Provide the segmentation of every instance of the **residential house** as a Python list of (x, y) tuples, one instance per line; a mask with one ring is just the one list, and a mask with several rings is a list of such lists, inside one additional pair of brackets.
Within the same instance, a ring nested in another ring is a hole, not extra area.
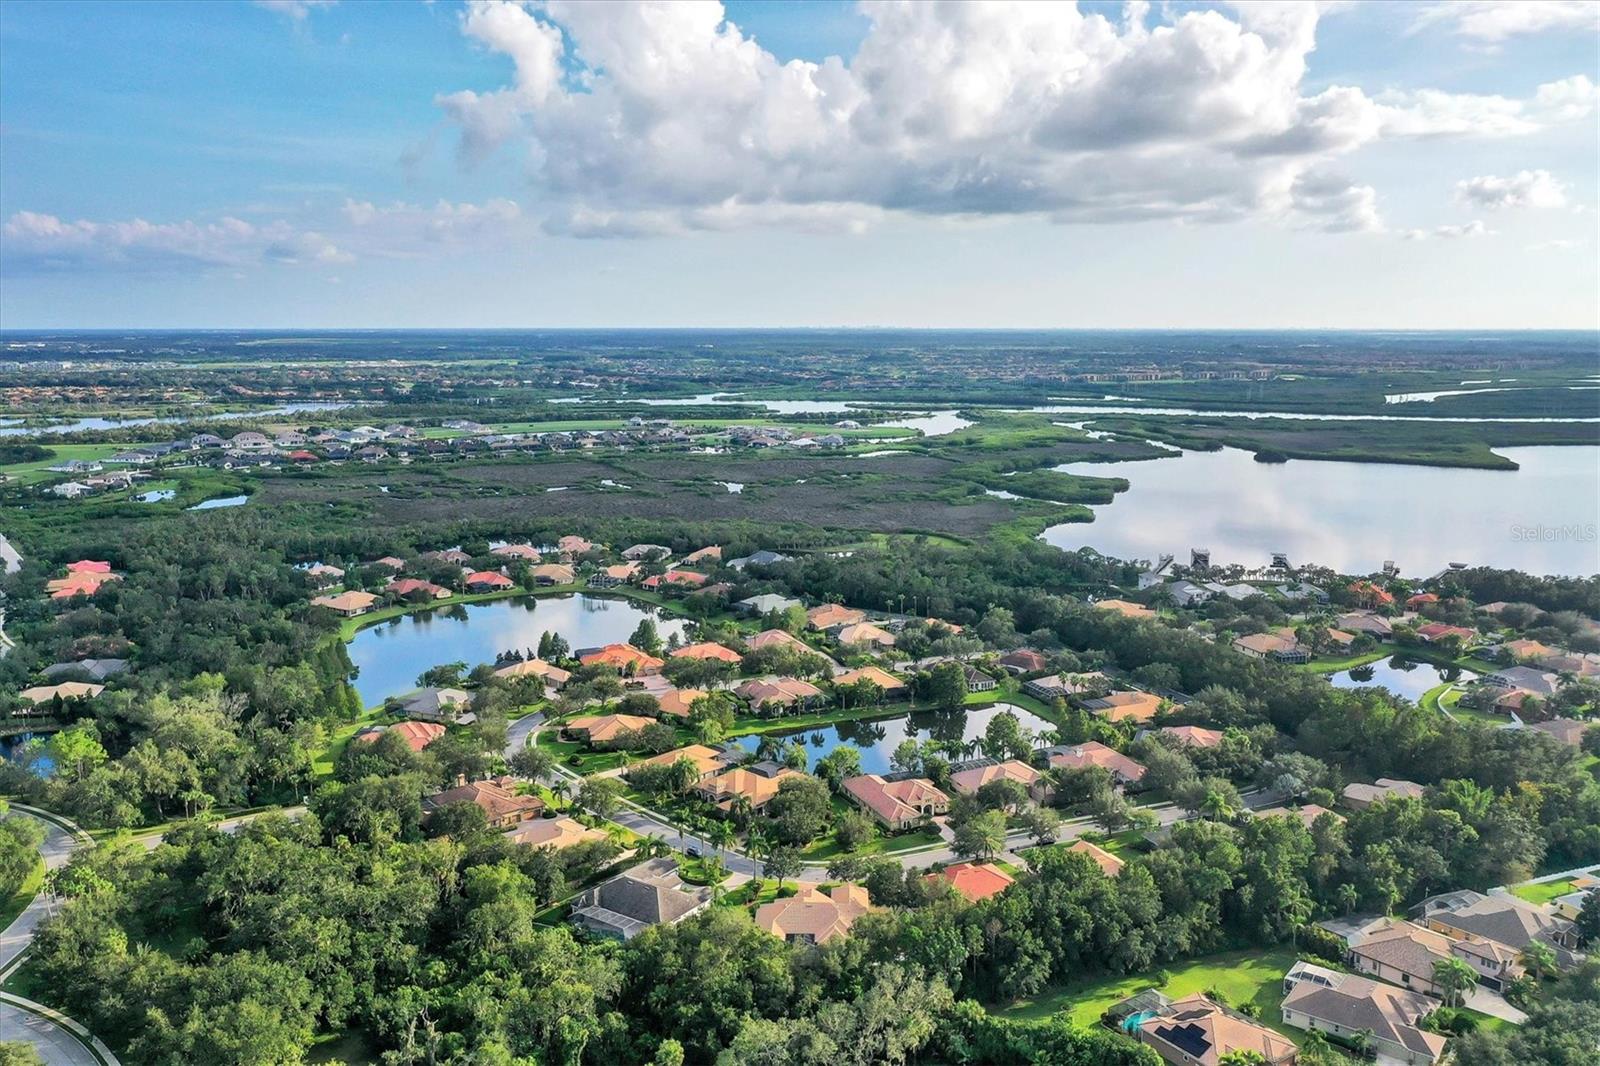
[(620, 552), (623, 558), (630, 561), (645, 561), (665, 559), (672, 554), (670, 547), (664, 545), (640, 543), (631, 546)]
[(406, 600), (424, 601), (449, 599), (452, 595), (451, 590), (422, 579), (414, 578), (399, 578), (390, 581), (384, 588), (387, 593)]
[(431, 563), (452, 563), (458, 565), (463, 565), (471, 562), (472, 557), (464, 551), (458, 548), (436, 550), (423, 553), (418, 557), (422, 560)]
[(52, 486), (47, 490), (53, 495), (66, 499), (76, 499), (93, 491), (89, 485), (76, 481), (66, 481)]
[(494, 571), (476, 571), (466, 575), (463, 580), (464, 585), (470, 592), (483, 592), (498, 591), (517, 588), (516, 584), (512, 579), (501, 573)]
[(1412, 915), (1430, 928), (1463, 940), (1491, 940), (1518, 952), (1535, 940), (1543, 941), (1554, 948), (1558, 956), (1570, 960), (1579, 945), (1579, 933), (1573, 923), (1551, 915), (1534, 905), (1514, 896), (1488, 896), (1472, 890), (1460, 890), (1429, 897), (1412, 909)]
[(1585, 732), (1590, 728), (1600, 729), (1600, 723), (1564, 718), (1554, 718), (1529, 724), (1528, 728), (1544, 733), (1567, 745), (1575, 747), (1580, 746)]
[(1299, 1049), (1293, 1042), (1254, 1020), (1230, 1010), (1201, 994), (1172, 1002), (1167, 1012), (1141, 1021), (1135, 1032), (1140, 1042), (1150, 1047), (1165, 1061), (1176, 1066), (1220, 1066), (1224, 1059), (1236, 1052), (1254, 1052), (1266, 1066), (1297, 1066)]
[(466, 713), (471, 703), (471, 694), (459, 688), (445, 687), (423, 687), (396, 698), (401, 713), (412, 718), (454, 724), (459, 724), (467, 720)]
[(1130, 690), (1114, 692), (1106, 696), (1082, 701), (1084, 708), (1112, 722), (1131, 721), (1146, 722), (1154, 718), (1161, 709), (1165, 701), (1152, 693)]
[(644, 759), (628, 768), (629, 774), (641, 767), (650, 766), (668, 766), (684, 760), (691, 762), (695, 767), (698, 779), (720, 772), (743, 755), (739, 752), (731, 752), (701, 744), (693, 744)]
[(821, 605), (807, 611), (807, 628), (824, 631), (839, 627), (854, 625), (866, 621), (866, 612), (831, 603)]
[(1014, 883), (1015, 879), (1001, 868), (991, 863), (960, 862), (949, 865), (936, 872), (925, 875), (924, 881), (934, 882), (942, 880), (948, 882), (956, 893), (972, 904), (999, 894)]
[(1561, 686), (1561, 679), (1557, 673), (1524, 666), (1516, 666), (1502, 669), (1483, 677), (1482, 681), (1486, 684), (1505, 689), (1522, 689), (1543, 698), (1553, 695)]
[(430, 744), (444, 735), (446, 731), (445, 726), (436, 722), (412, 721), (408, 720), (385, 726), (381, 725), (369, 727), (358, 732), (352, 739), (357, 742), (372, 743), (386, 733), (392, 732), (401, 737), (413, 751), (420, 752)]
[(1571, 879), (1571, 891), (1551, 901), (1551, 910), (1556, 916), (1566, 920), (1576, 922), (1589, 896), (1600, 888), (1600, 877), (1592, 875), (1579, 875)]
[(307, 567), (303, 571), (316, 587), (325, 588), (342, 582), (345, 576), (345, 571), (338, 567), (318, 562)]
[(637, 563), (626, 563), (608, 566), (595, 571), (589, 578), (587, 584), (594, 588), (614, 588), (624, 584), (633, 579), (640, 572)]
[(735, 694), (749, 703), (755, 710), (765, 713), (776, 711), (800, 711), (811, 703), (823, 698), (823, 691), (808, 682), (792, 678), (757, 678), (744, 682), (734, 690)]
[(730, 768), (701, 779), (696, 788), (696, 793), (725, 812), (731, 811), (740, 799), (746, 800), (752, 809), (759, 810), (777, 796), (784, 781), (806, 777), (807, 775), (768, 760)]
[(345, 617), (355, 617), (369, 612), (374, 609), (378, 599), (376, 595), (363, 591), (353, 590), (337, 594), (320, 596), (310, 600), (313, 606), (325, 608)]
[(1540, 659), (1557, 653), (1558, 649), (1549, 646), (1539, 641), (1530, 639), (1519, 639), (1506, 642), (1500, 646), (1512, 656), (1518, 663)]
[(1186, 580), (1179, 580), (1165, 586), (1173, 601), (1177, 606), (1186, 607), (1201, 605), (1213, 598), (1215, 594), (1212, 590)]
[(701, 548), (685, 556), (683, 560), (684, 564), (691, 565), (704, 562), (711, 563), (720, 562), (722, 557), (722, 547), (713, 545)]
[(593, 543), (581, 537), (574, 535), (560, 537), (557, 543), (558, 552), (570, 557), (580, 557), (594, 551), (597, 546)]
[(1157, 730), (1160, 734), (1174, 738), (1186, 746), (1199, 749), (1213, 749), (1220, 746), (1224, 738), (1223, 731), (1192, 725), (1163, 726)]
[(66, 576), (49, 580), (46, 584), (46, 589), (53, 600), (67, 600), (82, 596), (91, 596), (98, 592), (101, 587), (110, 582), (121, 580), (121, 574), (99, 571), (74, 571), (70, 565)]
[(1099, 866), (1105, 877), (1116, 878), (1125, 865), (1125, 861), (1089, 841), (1080, 839), (1075, 841), (1068, 847), (1067, 851), (1086, 855)]
[(1237, 637), (1232, 642), (1233, 649), (1249, 656), (1287, 663), (1302, 663), (1310, 660), (1310, 652), (1299, 646), (1295, 639), (1274, 633), (1257, 633)]
[(968, 795), (975, 795), (981, 787), (995, 781), (1012, 780), (1022, 785), (1036, 802), (1042, 802), (1046, 789), (1040, 772), (1026, 763), (1014, 759), (996, 763), (988, 763), (954, 772), (950, 775), (950, 784), (953, 791)]
[(372, 561), (369, 566), (376, 568), (385, 568), (397, 573), (404, 571), (406, 565), (405, 560), (395, 556), (385, 556)]
[(1093, 603), (1094, 608), (1114, 612), (1126, 618), (1141, 619), (1146, 619), (1155, 617), (1156, 612), (1147, 606), (1119, 599), (1106, 599)]
[(740, 601), (735, 605), (745, 614), (759, 616), (775, 612), (783, 612), (792, 607), (802, 606), (800, 601), (769, 593), (750, 597)]
[(1090, 741), (1079, 744), (1046, 749), (1047, 762), (1052, 768), (1077, 769), (1100, 767), (1110, 772), (1114, 781), (1124, 787), (1135, 785), (1145, 776), (1146, 768), (1136, 761), (1097, 741)]
[(652, 718), (628, 714), (607, 714), (575, 717), (562, 724), (561, 731), (564, 736), (582, 740), (594, 747), (614, 745), (628, 736), (641, 731), (654, 722)]
[(885, 630), (873, 624), (863, 622), (842, 626), (831, 633), (840, 645), (848, 648), (859, 647), (886, 648), (895, 646), (895, 637)]
[(1111, 683), (1101, 673), (1095, 672), (1081, 675), (1049, 675), (1024, 682), (1023, 688), (1026, 693), (1047, 702), (1057, 699), (1108, 691)]
[(998, 679), (968, 663), (961, 663), (965, 684), (969, 692), (981, 692), (994, 691), (998, 686)]
[(1367, 610), (1344, 613), (1338, 616), (1335, 624), (1339, 630), (1357, 633), (1365, 633), (1379, 640), (1388, 640), (1392, 635), (1392, 624), (1386, 619)]
[(790, 943), (819, 944), (847, 934), (857, 919), (873, 909), (866, 888), (852, 884), (840, 884), (825, 892), (816, 885), (802, 883), (794, 896), (775, 900), (762, 905), (756, 911), (755, 922), (761, 929)]
[(576, 571), (572, 566), (564, 564), (543, 564), (533, 568), (530, 572), (530, 576), (536, 585), (547, 586), (569, 585), (576, 582)]
[(642, 863), (582, 893), (574, 902), (572, 922), (597, 935), (629, 940), (651, 925), (676, 923), (710, 906), (713, 894), (711, 887), (693, 886), (681, 881), (675, 859), (664, 857)]
[(501, 545), (490, 549), (490, 554), (503, 558), (514, 559), (537, 564), (542, 559), (539, 551), (530, 544), (524, 543), (514, 543)]
[(1255, 810), (1250, 813), (1255, 817), (1261, 818), (1270, 817), (1291, 817), (1297, 819), (1308, 829), (1312, 828), (1316, 821), (1325, 815), (1341, 823), (1346, 821), (1345, 817), (1322, 806), (1307, 803), (1295, 808), (1280, 806)]
[(674, 569), (647, 578), (641, 583), (641, 587), (648, 590), (654, 590), (666, 587), (675, 587), (698, 588), (709, 582), (709, 575), (689, 570)]
[(532, 658), (521, 661), (508, 663), (496, 669), (492, 676), (507, 679), (513, 679), (531, 676), (537, 676), (543, 679), (547, 689), (559, 690), (570, 681), (571, 672), (537, 658)]
[(581, 650), (578, 659), (584, 666), (597, 665), (610, 667), (625, 675), (630, 676), (659, 673), (665, 661), (628, 644), (607, 644), (601, 648)]
[(1441, 1005), (1439, 1001), (1423, 994), (1372, 981), (1367, 977), (1336, 971), (1299, 960), (1285, 976), (1281, 1013), (1284, 1024), (1327, 1033), (1347, 1043), (1363, 1035), (1365, 1046), (1377, 1054), (1379, 1060), (1411, 1066), (1432, 1066), (1444, 1053), (1447, 1037), (1420, 1028), (1421, 1020)]
[(539, 814), (545, 807), (544, 801), (536, 796), (516, 794), (509, 789), (510, 779), (504, 779), (504, 783), (493, 781), (467, 782), (464, 777), (458, 776), (456, 787), (422, 798), (422, 806), (425, 818), (440, 809), (458, 803), (471, 803), (483, 810), (491, 828), (511, 828), (523, 819)]
[(900, 831), (922, 823), (935, 816), (948, 813), (949, 797), (926, 779), (916, 778), (889, 780), (875, 774), (846, 778), (841, 787), (851, 800), (891, 831)]
[(792, 557), (767, 550), (759, 550), (751, 555), (730, 560), (727, 565), (734, 570), (743, 571), (749, 566), (767, 566), (789, 561)]
[(722, 645), (711, 642), (700, 642), (682, 647), (669, 653), (669, 658), (710, 659), (738, 665), (742, 660), (742, 656), (737, 652)]
[(999, 658), (999, 664), (1013, 675), (1022, 676), (1041, 672), (1048, 668), (1048, 661), (1042, 653), (1029, 649), (1018, 649)]
[(1437, 643), (1453, 637), (1463, 646), (1470, 645), (1478, 639), (1477, 631), (1469, 628), (1434, 622), (1417, 627), (1416, 632), (1419, 639), (1426, 643)]
[(1385, 917), (1376, 920), (1348, 935), (1349, 962), (1357, 971), (1423, 994), (1441, 996), (1445, 993), (1434, 981), (1435, 966), (1448, 959), (1457, 959), (1470, 965), (1487, 987), (1497, 990), (1521, 972), (1514, 951), (1502, 945), (1471, 944), (1413, 922)]
[(1424, 793), (1424, 786), (1401, 779), (1380, 778), (1373, 784), (1357, 782), (1347, 785), (1341, 794), (1344, 804), (1354, 810), (1363, 810), (1379, 802), (1394, 798), (1420, 799)]
[(702, 689), (668, 687), (661, 691), (653, 693), (657, 700), (661, 715), (687, 719), (695, 701), (709, 695), (708, 691)]
[(866, 682), (877, 686), (885, 696), (900, 696), (909, 692), (909, 683), (879, 667), (870, 665), (862, 668), (844, 671), (833, 676), (831, 682), (836, 690), (842, 687)]
[(94, 698), (104, 691), (103, 685), (72, 681), (52, 685), (31, 687), (18, 692), (18, 700), (35, 707), (58, 700), (63, 701)]
[(1395, 597), (1389, 592), (1370, 581), (1363, 580), (1352, 583), (1348, 588), (1353, 600), (1358, 606), (1369, 609), (1394, 606)]
[(551, 850), (560, 850), (579, 844), (607, 840), (608, 836), (603, 830), (590, 828), (570, 817), (561, 816), (554, 818), (538, 818), (521, 821), (505, 838), (511, 842), (534, 848), (547, 848)]
[(1436, 604), (1440, 601), (1439, 595), (1429, 592), (1424, 592), (1409, 596), (1405, 602), (1408, 609), (1414, 611), (1418, 611), (1425, 606)]
[(801, 653), (812, 655), (821, 655), (816, 650), (789, 632), (779, 629), (768, 629), (753, 635), (744, 641), (748, 648), (753, 651), (775, 646), (788, 648)]
[(65, 678), (69, 680), (85, 679), (91, 682), (99, 683), (126, 672), (130, 668), (129, 660), (120, 658), (90, 658), (77, 661), (55, 663), (40, 670), (44, 677), (53, 681)]

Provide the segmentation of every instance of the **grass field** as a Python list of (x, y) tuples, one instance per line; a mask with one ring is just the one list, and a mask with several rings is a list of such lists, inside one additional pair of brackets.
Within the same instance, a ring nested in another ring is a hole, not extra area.
[(127, 445), (109, 444), (45, 444), (54, 454), (45, 459), (8, 465), (0, 467), (0, 475), (16, 479), (17, 484), (26, 485), (68, 476), (51, 471), (49, 467), (70, 460), (97, 461), (124, 449)]
[(1234, 1008), (1249, 1003), (1259, 1009), (1261, 1022), (1295, 1039), (1303, 1034), (1281, 1023), (1280, 1007), (1283, 997), (1282, 978), (1299, 956), (1286, 947), (1268, 950), (1254, 949), (1225, 952), (1131, 976), (1102, 977), (1075, 982), (1003, 1008), (1001, 1013), (1017, 1019), (1042, 1019), (1064, 1011), (1073, 1023), (1085, 1026), (1097, 1025), (1102, 1012), (1117, 1002), (1153, 986), (1174, 1000), (1209, 990), (1218, 990)]
[(1518, 885), (1510, 889), (1513, 895), (1532, 903), (1542, 905), (1575, 890), (1575, 882), (1570, 877), (1554, 881)]

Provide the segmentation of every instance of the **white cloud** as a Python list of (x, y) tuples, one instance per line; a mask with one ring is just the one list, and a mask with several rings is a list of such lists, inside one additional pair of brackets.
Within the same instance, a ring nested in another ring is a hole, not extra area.
[(1456, 187), (1457, 197), (1461, 202), (1479, 208), (1493, 210), (1524, 207), (1539, 208), (1561, 208), (1567, 206), (1566, 187), (1546, 170), (1524, 170), (1510, 177), (1482, 176), (1460, 181)]
[(400, 201), (379, 207), (369, 202), (347, 200), (342, 209), (343, 217), (358, 230), (355, 236), (363, 245), (401, 251), (423, 244), (448, 243), (472, 237), (502, 235), (522, 221), (521, 209), (513, 200), (493, 199), (480, 204), (440, 201), (430, 208)]
[(1401, 231), (1401, 236), (1407, 240), (1443, 239), (1448, 240), (1479, 237), (1493, 235), (1495, 231), (1491, 230), (1480, 220), (1474, 220), (1464, 224), (1456, 225), (1440, 225), (1430, 230), (1420, 229), (1412, 229)]
[(1065, 224), (1160, 219), (1198, 222), (1270, 217), (1336, 231), (1381, 229), (1374, 189), (1352, 179), (1333, 187), (1331, 161), (1379, 138), (1521, 135), (1592, 105), (1593, 86), (1582, 77), (1544, 87), (1533, 101), (1429, 91), (1368, 96), (1361, 88), (1334, 85), (1310, 97), (1301, 91), (1319, 17), (1316, 5), (1243, 4), (1233, 12), (1180, 9), (1153, 27), (1150, 5), (1133, 3), (1115, 20), (1064, 3), (872, 4), (863, 9), (872, 23), (854, 58), (781, 62), (730, 22), (717, 0), (671, 3), (589, 4), (563, 0), (472, 0), (461, 20), (464, 34), (512, 60), (515, 76), (500, 90), (443, 94), (438, 105), (459, 130), (462, 158), (476, 162), (508, 144), (523, 148), (551, 230), (566, 233), (632, 235), (761, 224), (858, 228), (891, 211), (946, 217), (1030, 214)]
[(1585, 242), (1573, 239), (1566, 239), (1562, 238), (1533, 243), (1526, 246), (1526, 250), (1535, 252), (1557, 250), (1569, 250), (1584, 247)]
[(214, 222), (153, 223), (142, 219), (107, 222), (64, 220), (52, 215), (24, 211), (13, 214), (4, 225), (0, 247), (8, 273), (68, 268), (167, 271), (215, 267), (237, 267), (264, 262), (291, 264), (347, 262), (353, 257), (321, 232), (297, 230), (281, 219), (264, 226), (230, 217)]
[(253, 0), (255, 6), (284, 15), (296, 22), (304, 21), (313, 9), (332, 7), (338, 0)]
[(1539, 33), (1552, 30), (1600, 30), (1600, 7), (1591, 0), (1449, 0), (1427, 5), (1419, 13), (1414, 29), (1441, 24), (1458, 35), (1492, 47), (1512, 37)]

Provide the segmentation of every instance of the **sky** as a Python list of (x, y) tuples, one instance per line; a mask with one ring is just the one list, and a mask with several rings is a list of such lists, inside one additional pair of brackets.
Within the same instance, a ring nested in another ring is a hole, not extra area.
[(776, 326), (1095, 328), (1600, 328), (1597, 167), (1600, 152), (1600, 3), (1525, 0), (1442, 3), (805, 3), (347, 2), (6, 2), (0, 5), (0, 328), (280, 328)]

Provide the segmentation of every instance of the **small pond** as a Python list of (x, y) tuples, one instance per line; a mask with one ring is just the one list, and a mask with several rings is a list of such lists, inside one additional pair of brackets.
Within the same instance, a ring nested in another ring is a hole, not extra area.
[(248, 502), (248, 495), (236, 495), (227, 497), (222, 497), (205, 500), (186, 509), (190, 511), (199, 511), (240, 506)]
[(543, 631), (559, 633), (574, 650), (627, 641), (642, 619), (654, 619), (662, 641), (674, 632), (684, 633), (684, 620), (663, 618), (653, 609), (625, 600), (577, 594), (557, 597), (507, 599), (472, 605), (461, 605), (405, 615), (361, 630), (348, 646), (349, 657), (359, 670), (354, 686), (367, 708), (380, 704), (385, 698), (413, 690), (417, 676), (433, 666), (462, 660), (470, 668), (482, 663), (492, 663), (499, 651), (536, 649)]
[[(843, 723), (772, 735), (791, 743), (799, 742), (806, 750), (808, 770), (821, 758), (842, 745), (855, 746), (860, 752), (862, 773), (891, 773), (890, 758), (896, 747), (906, 739), (969, 742), (982, 737), (990, 721), (1004, 709), (1017, 716), (1023, 729), (1038, 734), (1055, 728), (1052, 723), (1020, 707), (1002, 703), (987, 707), (952, 711), (921, 711), (897, 717)], [(729, 742), (753, 753), (759, 748), (761, 736), (752, 735), (734, 738)]]
[(1409, 660), (1401, 656), (1390, 658), (1330, 675), (1329, 680), (1337, 688), (1382, 687), (1413, 702), (1418, 702), (1423, 694), (1439, 685), (1449, 682), (1465, 682), (1475, 680), (1479, 674), (1451, 666), (1439, 666), (1425, 661)]

